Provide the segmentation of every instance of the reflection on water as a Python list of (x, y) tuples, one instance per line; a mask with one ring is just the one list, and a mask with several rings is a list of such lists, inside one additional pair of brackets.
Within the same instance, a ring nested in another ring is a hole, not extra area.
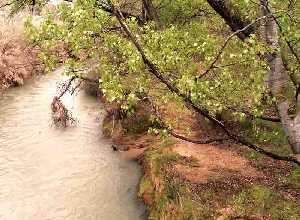
[(140, 174), (138, 166), (133, 162), (127, 161), (120, 155), (112, 152), (108, 142), (101, 137), (101, 119), (102, 113), (101, 106), (94, 98), (80, 94), (75, 97), (67, 97), (65, 103), (72, 108), (73, 114), (79, 122), (77, 126), (65, 129), (57, 129), (51, 127), (50, 104), (56, 91), (58, 75), (44, 76), (23, 87), (10, 90), (0, 97), (0, 219), (7, 220), (110, 220), (128, 220), (143, 219), (144, 210), (142, 204), (136, 200), (136, 188)]

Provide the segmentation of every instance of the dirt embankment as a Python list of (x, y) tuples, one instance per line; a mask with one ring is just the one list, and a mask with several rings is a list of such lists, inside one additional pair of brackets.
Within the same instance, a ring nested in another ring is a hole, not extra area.
[[(191, 219), (300, 219), (300, 174), (300, 169), (290, 164), (269, 159), (256, 153), (230, 142), (204, 145), (193, 144), (170, 137), (163, 139), (148, 134), (147, 129), (151, 124), (148, 118), (147, 108), (143, 106), (139, 107), (136, 115), (125, 119), (119, 116), (117, 105), (106, 105), (109, 113), (103, 125), (106, 134), (112, 137), (116, 148), (124, 151), (129, 158), (138, 160), (142, 164), (144, 175), (140, 182), (139, 195), (148, 206), (149, 219), (170, 219), (174, 220)], [(188, 135), (194, 139), (220, 135), (218, 130), (202, 119), (196, 117), (190, 112), (179, 113), (178, 108), (170, 107), (164, 113), (165, 117), (180, 118), (180, 124), (175, 131), (179, 133), (186, 133), (186, 128), (191, 127)]]

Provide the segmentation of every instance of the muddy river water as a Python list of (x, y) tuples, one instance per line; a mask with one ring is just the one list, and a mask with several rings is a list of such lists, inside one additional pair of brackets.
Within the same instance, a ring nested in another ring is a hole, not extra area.
[(57, 73), (40, 77), (22, 87), (11, 89), (0, 96), (0, 220), (137, 220), (144, 219), (144, 208), (141, 202), (136, 199), (138, 181), (140, 177), (140, 170), (137, 164), (124, 158), (121, 153), (116, 153), (111, 150), (109, 141), (103, 138), (101, 134), (101, 122), (104, 112), (99, 102), (94, 98), (86, 95), (82, 92), (75, 96), (66, 96), (64, 102), (72, 111), (74, 116), (78, 121), (77, 126), (64, 129), (57, 129), (51, 125), (50, 103), (56, 92), (57, 82), (61, 80)]

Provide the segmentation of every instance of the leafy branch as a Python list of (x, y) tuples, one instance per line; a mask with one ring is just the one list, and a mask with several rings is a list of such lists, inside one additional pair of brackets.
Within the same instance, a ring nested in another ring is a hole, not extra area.
[(196, 80), (199, 80), (208, 74), (209, 74), (212, 69), (215, 68), (215, 65), (223, 53), (228, 44), (232, 38), (238, 35), (238, 34), (243, 32), (248, 29), (255, 24), (261, 20), (265, 19), (273, 15), (271, 14), (264, 16), (258, 18), (249, 24), (247, 25), (243, 28), (234, 32), (227, 38), (217, 54), (213, 61), (208, 68), (204, 73), (197, 77), (196, 76)]
[[(210, 115), (207, 110), (195, 105), (190, 98), (186, 95), (180, 92), (180, 91), (175, 85), (165, 78), (156, 65), (149, 60), (140, 44), (131, 32), (129, 28), (124, 21), (124, 17), (118, 8), (111, 4), (111, 6), (113, 9), (113, 13), (129, 39), (134, 45), (138, 51), (143, 61), (148, 68), (150, 73), (151, 73), (162, 83), (167, 86), (168, 89), (183, 99), (186, 106), (191, 108), (195, 111), (203, 116), (215, 124), (222, 129), (227, 136), (234, 141), (269, 157), (278, 160), (292, 162), (300, 166), (300, 161), (294, 156), (281, 156), (265, 150), (251, 143), (236, 135), (229, 131), (223, 123), (214, 117)], [(254, 23), (269, 16), (271, 15), (267, 15), (260, 18), (256, 19)], [(231, 39), (234, 35), (228, 40), (226, 42), (225, 47), (230, 39)], [(234, 33), (239, 33), (239, 30)]]

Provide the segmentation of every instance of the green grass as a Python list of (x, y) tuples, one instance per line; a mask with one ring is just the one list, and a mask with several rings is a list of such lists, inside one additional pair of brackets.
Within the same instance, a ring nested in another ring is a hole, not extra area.
[(242, 216), (246, 218), (246, 217), (255, 216), (262, 219), (284, 219), (289, 220), (287, 219), (293, 220), (300, 219), (300, 207), (296, 204), (289, 200), (285, 198), (281, 195), (264, 186), (256, 185), (244, 190), (233, 197), (233, 201), (231, 203), (234, 208), (234, 217), (240, 217)]
[[(161, 149), (153, 148), (146, 151), (145, 155), (146, 173), (140, 184), (140, 197), (146, 191), (153, 196), (153, 203), (149, 209), (149, 219), (152, 220), (185, 220), (218, 219), (221, 215), (223, 219), (233, 219), (238, 217), (242, 219), (273, 219), (296, 220), (300, 219), (300, 205), (284, 197), (279, 193), (268, 187), (256, 184), (250, 185), (236, 191), (225, 188), (218, 189), (216, 184), (209, 185), (199, 188), (195, 188), (195, 185), (189, 183), (174, 171), (173, 167), (177, 164), (193, 167), (198, 165), (196, 159), (183, 157), (173, 152), (167, 151), (165, 148)], [(289, 181), (297, 184), (300, 183), (300, 168), (295, 168), (289, 177)], [(228, 213), (224, 211), (227, 207), (231, 207), (231, 211)]]
[(173, 138), (167, 137), (165, 138), (164, 138), (160, 146), (162, 148), (167, 148), (173, 146), (176, 142)]
[(244, 153), (243, 152), (243, 156), (244, 156), (249, 159), (258, 161), (262, 161), (264, 157), (263, 155), (257, 152), (253, 151), (248, 151)]
[(144, 162), (146, 165), (147, 174), (142, 179), (140, 183), (139, 192), (140, 197), (146, 191), (151, 193), (153, 197), (153, 203), (149, 210), (149, 219), (153, 220), (162, 219), (198, 219), (194, 218), (196, 211), (202, 206), (193, 200), (191, 196), (192, 194), (187, 184), (179, 177), (175, 176), (172, 168), (177, 164), (181, 164), (193, 167), (198, 165), (196, 159), (184, 157), (176, 153), (161, 149), (153, 148), (146, 151), (144, 157)]
[(300, 167), (296, 165), (295, 164), (293, 169), (288, 177), (288, 182), (291, 186), (293, 188), (297, 189), (299, 192), (300, 194)]
[(153, 186), (150, 180), (144, 176), (140, 181), (139, 188), (139, 190), (138, 195), (141, 197), (148, 189), (149, 191), (153, 190)]
[[(272, 152), (279, 155), (288, 155), (292, 154), (292, 152), (286, 136), (284, 131), (280, 123), (276, 123), (263, 120), (259, 119), (255, 119), (257, 120), (249, 121), (249, 120), (242, 123), (241, 125), (244, 131), (243, 136), (247, 138), (251, 142), (263, 148), (268, 151)], [(261, 162), (265, 159), (263, 155), (253, 151), (250, 151), (243, 154), (246, 158), (256, 160), (257, 163)]]

